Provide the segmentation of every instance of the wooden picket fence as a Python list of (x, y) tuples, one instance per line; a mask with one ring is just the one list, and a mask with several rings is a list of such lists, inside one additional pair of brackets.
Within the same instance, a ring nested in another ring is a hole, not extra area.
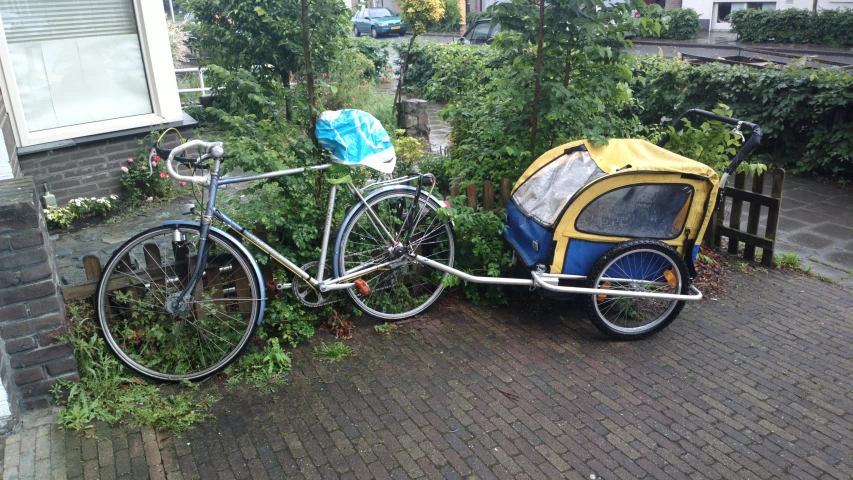
[[(754, 261), (756, 256), (756, 248), (762, 248), (761, 262), (766, 266), (772, 266), (785, 177), (785, 169), (772, 169), (753, 177), (751, 190), (745, 189), (747, 173), (738, 173), (735, 177), (734, 187), (725, 186), (723, 202), (712, 217), (705, 238), (707, 242), (717, 247), (721, 246), (722, 237), (728, 237), (728, 254), (739, 254), (740, 244), (744, 243), (743, 256), (746, 260)], [(762, 207), (768, 208), (764, 234), (759, 234), (759, 227), (762, 214)], [(741, 228), (744, 201), (750, 203), (746, 221), (746, 231)], [(731, 212), (727, 227), (725, 223), (726, 198), (731, 198)], [(770, 196), (763, 194), (765, 182), (768, 175), (772, 179)]]
[[(493, 181), (485, 180), (482, 185), (483, 191), (483, 204), (481, 210), (478, 205), (478, 189), (476, 184), (468, 184), (465, 189), (467, 200), (467, 204), (469, 207), (482, 212), (486, 212), (495, 210), (495, 193)], [(503, 178), (499, 184), (499, 200), (501, 208), (507, 208), (511, 194), (512, 186), (511, 181), (507, 178)], [(452, 186), (449, 193), (451, 197), (456, 197), (461, 194), (459, 186)]]

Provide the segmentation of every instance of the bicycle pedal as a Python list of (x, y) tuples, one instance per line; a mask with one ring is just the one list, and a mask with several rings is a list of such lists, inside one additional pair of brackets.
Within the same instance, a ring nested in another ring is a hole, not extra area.
[(355, 288), (360, 295), (368, 295), (371, 291), (369, 285), (362, 279), (356, 279), (354, 283)]

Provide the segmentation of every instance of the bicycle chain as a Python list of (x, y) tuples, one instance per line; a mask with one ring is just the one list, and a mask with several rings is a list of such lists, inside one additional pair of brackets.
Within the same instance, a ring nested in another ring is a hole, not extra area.
[[(318, 291), (315, 291), (314, 287), (297, 275), (293, 275), (291, 286), (294, 295), (303, 305), (314, 308), (337, 302), (344, 298), (336, 291), (322, 293)], [(319, 262), (315, 261), (306, 264), (301, 267), (302, 270), (311, 274), (316, 274)], [(306, 300), (308, 296), (316, 296), (317, 301)], [(331, 268), (327, 263), (325, 271), (331, 273)]]

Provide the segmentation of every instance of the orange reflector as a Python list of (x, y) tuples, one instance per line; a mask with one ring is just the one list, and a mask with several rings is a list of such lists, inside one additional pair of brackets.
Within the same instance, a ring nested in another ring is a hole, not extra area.
[[(601, 294), (597, 295), (597, 299), (598, 303), (600, 303), (604, 302), (607, 296), (608, 295)], [(605, 282), (598, 288), (605, 289), (609, 289), (611, 284), (609, 283), (611, 282)]]
[(360, 295), (368, 295), (371, 291), (369, 285), (362, 279), (356, 279), (354, 283), (355, 288)]
[(664, 276), (666, 279), (669, 285), (673, 288), (675, 288), (677, 284), (677, 278), (675, 274), (670, 270), (665, 270), (664, 272)]

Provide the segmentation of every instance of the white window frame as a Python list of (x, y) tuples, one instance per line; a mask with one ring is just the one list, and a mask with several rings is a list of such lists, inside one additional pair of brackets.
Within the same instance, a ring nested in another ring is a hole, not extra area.
[(9, 111), (17, 147), (24, 147), (141, 127), (151, 127), (181, 120), (183, 116), (171, 54), (165, 15), (160, 2), (145, 0), (132, 0), (153, 113), (100, 121), (33, 132), (27, 131), (23, 107), (13, 72), (10, 52), (1, 20), (0, 23), (0, 88)]

